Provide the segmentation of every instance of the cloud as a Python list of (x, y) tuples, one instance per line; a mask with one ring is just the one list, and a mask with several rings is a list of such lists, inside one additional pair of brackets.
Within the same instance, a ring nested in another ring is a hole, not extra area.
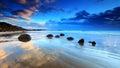
[(61, 19), (61, 21), (66, 21), (67, 20), (71, 21), (75, 21), (79, 22), (80, 20), (84, 20), (82, 24), (93, 25), (93, 24), (98, 25), (102, 25), (100, 26), (105, 25), (118, 26), (120, 26), (119, 21), (120, 23), (120, 7), (116, 7), (111, 10), (107, 10), (104, 12), (103, 12), (96, 14), (91, 14), (86, 11), (80, 11), (75, 14), (75, 17), (69, 18), (67, 19), (63, 18), (65, 19)]
[(120, 7), (117, 7), (111, 10), (107, 10), (104, 12), (98, 14), (94, 14), (89, 17), (88, 20), (90, 22), (97, 22), (97, 24), (103, 24), (114, 25), (118, 25), (118, 24), (120, 21)]
[[(0, 10), (4, 10), (7, 11), (5, 10), (10, 11), (11, 11), (11, 9), (5, 5), (1, 3), (0, 4)], [(1, 12), (2, 11), (0, 11), (0, 12)]]
[(13, 22), (23, 22), (21, 21), (16, 17), (14, 16), (15, 17), (11, 16), (7, 16), (3, 14), (0, 14), (0, 21), (9, 21), (10, 23)]
[(57, 1), (55, 0), (43, 0), (47, 3), (51, 3)]
[(15, 2), (22, 4), (26, 4), (27, 2), (27, 0), (12, 0)]
[(54, 5), (49, 5), (49, 3), (52, 3), (56, 1), (57, 0), (28, 0), (30, 1), (26, 0), (14, 0), (14, 2), (16, 2), (23, 6), (24, 9), (29, 9), (33, 11), (38, 11), (44, 13), (42, 12), (46, 13), (47, 12), (55, 9)]
[(46, 22), (40, 22), (39, 25), (44, 26), (46, 25)]
[(21, 22), (21, 21), (15, 18), (6, 17), (2, 17), (0, 20), (9, 20), (11, 22)]
[(10, 12), (14, 15), (20, 16), (22, 18), (26, 20), (33, 20), (28, 16), (30, 16), (34, 13), (30, 10), (26, 9), (22, 10), (18, 10)]
[(54, 6), (46, 7), (48, 6), (41, 5), (41, 8), (40, 6), (39, 11), (42, 13), (46, 13), (56, 9), (56, 7)]
[(71, 20), (75, 20), (86, 19), (88, 17), (89, 13), (84, 10), (82, 11), (81, 11), (77, 13), (76, 12), (76, 17), (72, 18), (69, 19)]
[(0, 15), (0, 16), (4, 16), (1, 12)]
[(56, 1), (57, 0), (7, 0), (3, 1), (0, 1), (0, 10), (3, 10), (1, 11), (0, 12), (0, 16), (2, 16), (2, 13), (5, 13), (5, 15), (11, 15), (12, 14), (11, 18), (12, 16), (14, 16), (12, 17), (17, 16), (18, 20), (19, 18), (29, 21), (27, 20), (32, 20), (31, 16), (32, 16), (37, 13), (46, 13), (51, 11), (52, 10), (56, 10), (56, 8), (55, 4), (50, 4), (52, 3)]
[(80, 11), (75, 14), (75, 17), (67, 19), (61, 19), (62, 21), (67, 20), (78, 20), (85, 19), (90, 15), (87, 11), (83, 10), (84, 11)]

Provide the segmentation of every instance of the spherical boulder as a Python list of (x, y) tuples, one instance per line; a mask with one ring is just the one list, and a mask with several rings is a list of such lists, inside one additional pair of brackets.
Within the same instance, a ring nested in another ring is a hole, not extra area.
[(60, 36), (58, 35), (56, 35), (55, 38), (60, 38)]
[(84, 45), (84, 39), (83, 38), (79, 40), (78, 43), (81, 47), (82, 46)]
[(61, 33), (60, 36), (65, 36), (65, 34)]
[(48, 34), (46, 37), (49, 39), (52, 39), (53, 37), (53, 35), (52, 34)]
[(19, 36), (18, 39), (19, 41), (23, 42), (27, 42), (31, 40), (31, 36), (28, 34), (23, 34)]
[(72, 37), (67, 37), (68, 42), (69, 41), (73, 41), (75, 39)]
[(88, 42), (92, 44), (92, 46), (96, 46), (96, 42), (94, 41), (90, 41)]

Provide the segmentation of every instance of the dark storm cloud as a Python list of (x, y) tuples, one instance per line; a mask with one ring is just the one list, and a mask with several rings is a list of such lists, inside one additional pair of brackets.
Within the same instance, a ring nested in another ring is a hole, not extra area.
[(3, 11), (10, 11), (11, 9), (5, 5), (4, 4), (3, 5), (1, 1), (0, 6), (0, 10)]
[(90, 22), (97, 22), (97, 24), (106, 24), (111, 25), (109, 24), (114, 25), (118, 25), (119, 24), (120, 25), (119, 21), (120, 23), (120, 7), (117, 7), (112, 10), (108, 10), (104, 12), (102, 12), (98, 14), (94, 14), (90, 16), (87, 20)]
[(64, 21), (67, 20), (79, 21), (77, 20), (87, 19), (89, 16), (90, 15), (87, 11), (83, 10), (84, 11), (80, 11), (75, 14), (75, 17), (74, 17), (67, 19), (64, 18), (60, 20)]
[(7, 8), (7, 7), (2, 4), (1, 2), (0, 5), (0, 10), (3, 10)]
[(40, 12), (45, 13), (46, 13), (52, 10), (55, 10), (57, 8), (54, 6), (47, 7), (43, 5), (39, 8), (39, 10)]
[(89, 16), (87, 15), (91, 15), (89, 13), (84, 10), (83, 11), (77, 12), (75, 17), (73, 18), (68, 19), (71, 20), (76, 20), (85, 19)]
[(120, 25), (120, 7), (117, 7), (111, 10), (107, 10), (104, 12), (102, 12), (98, 14), (90, 14), (86, 11), (81, 11), (77, 13), (76, 13), (75, 17), (67, 19), (62, 19), (62, 21), (68, 20), (75, 21), (79, 21), (84, 19), (85, 20), (84, 23), (81, 24), (86, 24), (90, 25), (88, 24), (94, 25), (92, 24), (103, 25)]

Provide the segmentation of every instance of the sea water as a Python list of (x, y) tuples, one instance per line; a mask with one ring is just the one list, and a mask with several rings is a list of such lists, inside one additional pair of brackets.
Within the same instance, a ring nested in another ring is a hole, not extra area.
[[(22, 33), (15, 35), (5, 36), (1, 36), (0, 39), (0, 68), (119, 68), (120, 60), (120, 31), (32, 31), (28, 32), (24, 32), (28, 34), (32, 37), (32, 40), (28, 42), (25, 43), (18, 41), (17, 37), (18, 38), (21, 34)], [(60, 33), (64, 33), (66, 35), (64, 36), (59, 38), (55, 38), (49, 39), (45, 36), (48, 34), (59, 35)], [(80, 46), (78, 43), (78, 42), (82, 37), (85, 41), (84, 46)], [(94, 41), (96, 42), (96, 46), (94, 47), (89, 43), (88, 42), (90, 41)], [(66, 38), (68, 37), (72, 37), (75, 39), (72, 41), (68, 41)], [(2, 34), (4, 34), (3, 32)]]

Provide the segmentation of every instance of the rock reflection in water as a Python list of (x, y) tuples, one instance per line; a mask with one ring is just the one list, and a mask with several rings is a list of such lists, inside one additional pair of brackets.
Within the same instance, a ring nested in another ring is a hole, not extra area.
[[(80, 47), (78, 44), (78, 42), (74, 42), (79, 40), (79, 37), (75, 35), (70, 35), (70, 36), (74, 37), (74, 38), (73, 42), (71, 42), (67, 41), (66, 38), (70, 34), (72, 33), (67, 34), (65, 33), (66, 36), (65, 37), (58, 38), (54, 38), (50, 40), (47, 38), (46, 37), (45, 33), (44, 36), (39, 38), (40, 39), (34, 40), (33, 39), (28, 42), (24, 42), (24, 43), (19, 41), (9, 42), (0, 43), (0, 49), (2, 50), (0, 56), (1, 57), (0, 64), (0, 68), (119, 68), (120, 60), (120, 56), (119, 54), (110, 52), (106, 50), (103, 50), (103, 46), (101, 50), (96, 48), (99, 46), (98, 45), (102, 46), (98, 42), (95, 38), (95, 42), (97, 42), (97, 45), (96, 47), (90, 47), (88, 42), (83, 45), (85, 45), (84, 47)], [(84, 39), (87, 41), (94, 40), (90, 38), (94, 36), (93, 34), (93, 36), (88, 36), (90, 37)], [(37, 39), (39, 34), (37, 32), (36, 36), (34, 33), (34, 36), (30, 34), (32, 37), (33, 38), (37, 36)], [(59, 33), (55, 33), (57, 34), (51, 33), (54, 35), (61, 34)], [(4, 48), (5, 47), (9, 47), (8, 50)], [(100, 41), (104, 38), (100, 39), (99, 39)], [(96, 38), (99, 36), (95, 37)], [(75, 46), (77, 45), (78, 47)], [(13, 53), (8, 53), (11, 52)], [(48, 34), (47, 32), (46, 34)], [(86, 37), (86, 35), (84, 36)], [(82, 37), (81, 35), (80, 37)], [(101, 36), (99, 37), (101, 38)], [(108, 38), (107, 36), (106, 38)], [(112, 46), (111, 47), (112, 49)]]

